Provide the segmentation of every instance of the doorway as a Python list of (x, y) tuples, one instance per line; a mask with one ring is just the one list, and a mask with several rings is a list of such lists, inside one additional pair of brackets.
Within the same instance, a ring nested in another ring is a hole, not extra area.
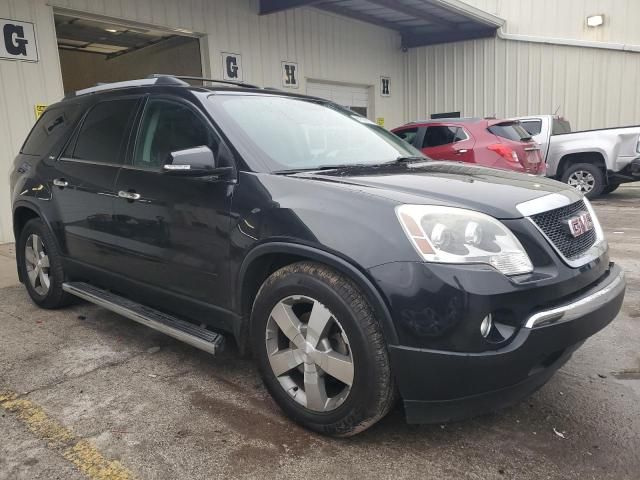
[(369, 114), (369, 87), (363, 86), (321, 82), (308, 80), (307, 83), (307, 95), (323, 98), (348, 108), (357, 113), (367, 118)]
[(161, 73), (201, 77), (203, 73), (199, 39), (191, 36), (178, 35), (172, 32), (143, 27), (136, 27), (115, 21), (96, 20), (65, 13), (56, 13), (54, 17), (59, 55), (65, 94), (98, 84), (144, 78), (153, 73)]

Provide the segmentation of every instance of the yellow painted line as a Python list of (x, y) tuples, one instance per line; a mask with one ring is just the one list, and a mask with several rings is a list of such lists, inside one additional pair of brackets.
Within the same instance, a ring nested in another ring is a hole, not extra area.
[(27, 426), (31, 432), (39, 438), (47, 442), (48, 448), (57, 452), (73, 464), (88, 477), (93, 480), (134, 480), (133, 474), (117, 461), (110, 460), (100, 453), (97, 448), (88, 441), (77, 437), (68, 429), (55, 420), (50, 418), (43, 409), (31, 401), (20, 397), (12, 392), (0, 392), (0, 407), (9, 412), (15, 414), (17, 419)]

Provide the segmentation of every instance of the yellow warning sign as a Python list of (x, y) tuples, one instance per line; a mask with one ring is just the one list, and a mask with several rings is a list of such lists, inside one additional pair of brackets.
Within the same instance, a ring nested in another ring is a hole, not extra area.
[(376, 122), (378, 126), (384, 127), (385, 121), (384, 117), (377, 117)]
[(46, 104), (36, 104), (35, 107), (35, 113), (36, 119), (40, 119), (39, 118), (45, 110), (46, 110), (47, 106)]

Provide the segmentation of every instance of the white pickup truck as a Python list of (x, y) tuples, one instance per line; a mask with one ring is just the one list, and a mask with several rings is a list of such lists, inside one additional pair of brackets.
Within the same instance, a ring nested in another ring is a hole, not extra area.
[(577, 189), (589, 198), (613, 192), (620, 184), (640, 180), (640, 126), (573, 132), (568, 121), (554, 115), (535, 115), (514, 119), (520, 121), (524, 127), (541, 146), (543, 156), (546, 160), (548, 176), (564, 182)]

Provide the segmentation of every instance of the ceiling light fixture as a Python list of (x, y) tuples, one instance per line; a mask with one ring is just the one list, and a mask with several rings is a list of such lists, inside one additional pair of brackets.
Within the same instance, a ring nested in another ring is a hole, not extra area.
[(587, 17), (587, 18), (586, 22), (588, 27), (598, 27), (603, 25), (604, 23), (604, 15), (595, 15)]

